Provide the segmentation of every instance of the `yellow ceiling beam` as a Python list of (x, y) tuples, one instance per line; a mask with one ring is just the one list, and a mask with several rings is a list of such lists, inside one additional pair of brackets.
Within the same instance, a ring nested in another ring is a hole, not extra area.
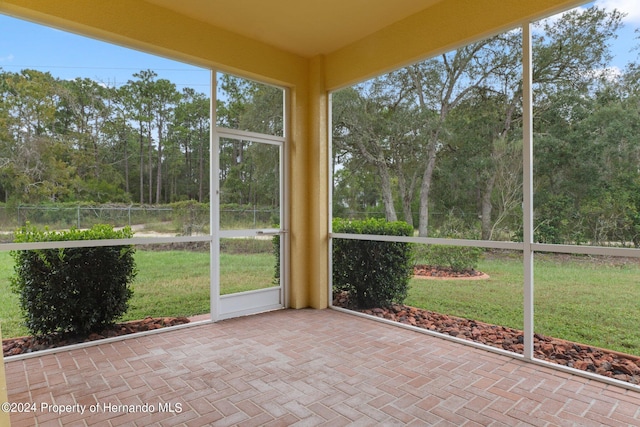
[[(229, 72), (289, 86), (305, 80), (310, 62), (305, 58), (242, 35), (243, 27), (233, 32), (206, 23), (141, 0), (0, 0), (0, 11), (37, 22), (129, 47), (206, 67), (215, 67)], [(325, 59), (325, 84), (328, 89), (343, 87), (446, 51), (478, 39), (518, 26), (524, 22), (581, 4), (584, 0), (444, 0), (327, 55)], [(354, 19), (351, 27), (362, 26), (362, 33), (368, 28), (366, 23)], [(289, 16), (289, 21), (295, 28), (297, 16)], [(332, 28), (326, 28), (327, 34), (331, 34)], [(226, 10), (221, 3), (221, 14)]]
[(0, 12), (13, 16), (131, 48), (208, 68), (216, 68), (233, 73), (287, 85), (306, 78), (308, 61), (296, 55), (229, 31), (212, 26), (140, 0), (0, 0)]
[(467, 44), (471, 42), (515, 27), (532, 20), (582, 4), (585, 0), (538, 0), (534, 1), (514, 0), (445, 0), (432, 6), (328, 55), (326, 59), (326, 87), (331, 90), (344, 87)]

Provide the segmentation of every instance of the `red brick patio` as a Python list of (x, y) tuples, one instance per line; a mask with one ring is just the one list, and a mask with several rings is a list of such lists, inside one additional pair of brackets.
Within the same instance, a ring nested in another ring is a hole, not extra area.
[[(412, 331), (329, 309), (325, 310), (285, 310), (170, 331), (6, 363), (9, 401), (35, 404), (36, 413), (11, 414), (12, 426), (206, 426), (370, 425), (507, 426), (619, 426), (640, 425), (640, 393)], [(71, 413), (54, 413), (66, 404)]]

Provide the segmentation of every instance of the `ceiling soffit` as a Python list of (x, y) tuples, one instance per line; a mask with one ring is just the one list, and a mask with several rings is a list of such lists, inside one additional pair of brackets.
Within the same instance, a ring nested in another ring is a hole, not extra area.
[(438, 0), (267, 0), (146, 0), (147, 2), (185, 16), (305, 57), (310, 57), (320, 54), (327, 54), (376, 32), (392, 24), (442, 1)]

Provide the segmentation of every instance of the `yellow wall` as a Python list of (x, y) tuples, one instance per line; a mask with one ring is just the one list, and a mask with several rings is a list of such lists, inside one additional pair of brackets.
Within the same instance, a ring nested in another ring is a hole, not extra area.
[[(326, 182), (326, 170), (314, 164), (326, 151), (326, 116), (320, 121), (316, 114), (310, 116), (309, 111), (318, 112), (317, 106), (320, 98), (326, 98), (320, 69), (317, 65), (313, 74), (308, 73), (312, 61), (182, 16), (178, 16), (147, 3), (130, 0), (97, 1), (93, 0), (0, 0), (0, 12), (129, 47), (187, 62), (207, 68), (213, 68), (238, 75), (288, 87), (292, 96), (291, 107), (289, 161), (292, 195), (290, 229), (292, 261), (290, 269), (291, 284), (290, 305), (295, 308), (312, 307), (322, 308), (327, 306), (326, 294), (328, 267), (326, 259), (326, 232), (328, 197)], [(315, 92), (312, 97), (308, 90), (312, 85)], [(312, 191), (307, 190), (307, 185), (302, 183), (314, 186)], [(324, 231), (325, 239), (317, 239)]]
[[(288, 87), (291, 94), (291, 143), (289, 149), (290, 183), (290, 201), (291, 277), (290, 306), (296, 308), (309, 307), (322, 308), (327, 306), (328, 262), (328, 114), (327, 91), (341, 87), (450, 49), (470, 41), (517, 25), (527, 19), (549, 14), (582, 3), (575, 0), (444, 0), (425, 10), (328, 55), (305, 58), (137, 0), (0, 0), (0, 12), (144, 51)], [(352, 25), (359, 25), (355, 18)]]
[[(3, 356), (0, 352), (0, 404), (8, 402), (6, 377)], [(0, 426), (5, 427), (9, 427), (10, 425), (9, 413), (5, 412), (0, 409)], [(2, 340), (2, 335), (0, 329), (0, 343)]]
[[(328, 211), (329, 207), (328, 196), (328, 158), (329, 154), (328, 139), (329, 120), (328, 115), (328, 95), (324, 82), (324, 56), (318, 56), (310, 59), (309, 82), (309, 101), (307, 111), (309, 127), (306, 150), (308, 153), (305, 170), (306, 182), (292, 195), (292, 199), (296, 199), (296, 194), (300, 194), (308, 201), (306, 217), (300, 223), (304, 224), (305, 240), (307, 250), (305, 264), (300, 266), (310, 278), (314, 278), (313, 286), (308, 288), (307, 305), (316, 308), (325, 308), (328, 303)], [(314, 282), (317, 277), (321, 278), (319, 282)]]

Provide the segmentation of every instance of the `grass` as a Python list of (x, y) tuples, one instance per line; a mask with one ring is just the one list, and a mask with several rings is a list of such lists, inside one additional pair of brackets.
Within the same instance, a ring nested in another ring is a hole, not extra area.
[(235, 254), (221, 254), (221, 294), (223, 295), (276, 286), (273, 281), (274, 277), (274, 265), (275, 261), (274, 257), (269, 254), (254, 254), (250, 255), (250, 262), (247, 262), (248, 255), (242, 256)]
[[(620, 260), (615, 262), (602, 258), (537, 255), (535, 263), (534, 290), (534, 324), (536, 333), (627, 353), (640, 355), (640, 330), (637, 326), (640, 316), (640, 265), (638, 261)], [(410, 283), (409, 295), (406, 304), (442, 313), (520, 329), (523, 327), (523, 271), (521, 256), (501, 257), (480, 260), (478, 269), (490, 275), (489, 279), (477, 281), (413, 279)]]
[(535, 269), (535, 322), (536, 332), (619, 351), (640, 355), (640, 329), (637, 324), (640, 319), (640, 264), (637, 260), (624, 263), (605, 262), (601, 259), (579, 258), (568, 263), (547, 256), (538, 261), (545, 268)]
[(173, 251), (153, 251), (137, 250), (135, 257), (138, 268), (138, 274), (132, 286), (134, 295), (130, 301), (130, 307), (122, 320), (136, 320), (149, 316), (153, 317), (176, 316), (189, 316), (209, 312), (209, 252)]
[(0, 326), (3, 338), (26, 335), (28, 331), (25, 327), (21, 325), (22, 319), (19, 307), (19, 303), (18, 296), (10, 290), (10, 284), (9, 279), (13, 274), (13, 260), (8, 252), (0, 252)]
[[(640, 319), (640, 261), (623, 260), (613, 261), (599, 258), (537, 255), (535, 273), (535, 327), (537, 333), (619, 351), (640, 355), (640, 330), (637, 326)], [(483, 258), (477, 268), (491, 277), (480, 281), (412, 279), (406, 304), (438, 312), (521, 329), (523, 324), (522, 291), (523, 275), (522, 258), (517, 254)], [(133, 286), (134, 294), (123, 320), (134, 320), (150, 316), (189, 316), (209, 312), (209, 252), (175, 251), (147, 251), (138, 249), (136, 256), (139, 273)], [(225, 294), (272, 286), (274, 259), (269, 250), (270, 242), (234, 242), (225, 242), (221, 256), (222, 293)], [(9, 278), (13, 273), (13, 260), (7, 252), (0, 252), (0, 320), (4, 337), (27, 335), (27, 330), (22, 326), (17, 297), (9, 288)]]
[[(159, 317), (190, 316), (210, 312), (209, 253), (183, 250), (159, 251), (138, 250), (135, 256), (139, 272), (132, 286), (134, 292), (129, 309), (121, 319), (123, 321), (141, 319), (148, 316)], [(273, 286), (274, 258), (270, 253), (222, 253), (221, 258), (221, 294), (227, 294)], [(3, 338), (29, 335), (28, 331), (23, 325), (17, 296), (10, 290), (9, 278), (13, 273), (13, 260), (8, 252), (0, 252), (0, 324)]]
[(426, 309), (437, 312), (519, 329), (523, 329), (523, 295), (522, 291), (523, 275), (522, 261), (506, 259), (481, 260), (478, 269), (490, 275), (490, 279), (478, 280), (455, 280), (411, 279), (410, 288), (405, 304)]

